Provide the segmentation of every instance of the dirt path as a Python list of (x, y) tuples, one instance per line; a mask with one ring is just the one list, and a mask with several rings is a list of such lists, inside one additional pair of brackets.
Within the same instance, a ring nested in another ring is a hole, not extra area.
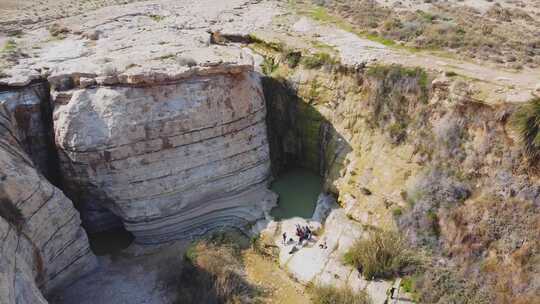
[(285, 304), (310, 304), (311, 302), (302, 285), (294, 281), (281, 269), (277, 265), (274, 261), (264, 258), (260, 255), (255, 254), (252, 250), (246, 250), (244, 253), (244, 259), (246, 267), (246, 271), (249, 280), (261, 286), (270, 293), (268, 297), (268, 303)]
[(510, 102), (525, 102), (533, 98), (535, 94), (540, 96), (540, 68), (533, 69), (527, 68), (518, 71), (501, 68), (489, 63), (481, 64), (470, 61), (456, 59), (450, 54), (425, 51), (411, 51), (405, 48), (389, 46), (362, 37), (345, 29), (343, 25), (335, 24), (331, 21), (317, 21), (309, 17), (309, 7), (295, 8), (284, 7), (284, 10), (296, 10), (295, 13), (285, 14), (279, 17), (272, 28), (259, 34), (264, 38), (282, 41), (292, 48), (304, 48), (308, 45), (315, 46), (325, 45), (339, 54), (341, 62), (350, 65), (360, 65), (379, 62), (386, 64), (399, 64), (414, 67), (418, 66), (425, 69), (442, 73), (451, 72), (468, 82), (474, 83), (475, 92), (473, 97), (487, 103)]

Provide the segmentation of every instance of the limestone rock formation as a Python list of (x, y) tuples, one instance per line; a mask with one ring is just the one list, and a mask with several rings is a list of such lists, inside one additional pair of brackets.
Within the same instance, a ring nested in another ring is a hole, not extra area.
[[(85, 88), (54, 94), (54, 124), (56, 143), (60, 153), (60, 161), (66, 189), (75, 196), (79, 203), (87, 205), (100, 204), (110, 209), (124, 221), (127, 229), (134, 233), (139, 242), (153, 243), (203, 232), (222, 225), (241, 225), (262, 217), (274, 204), (274, 196), (267, 188), (270, 172), (270, 160), (264, 120), (266, 111), (259, 78), (247, 68), (231, 70), (229, 74), (220, 74), (208, 76), (194, 76), (185, 81), (149, 87), (107, 87)], [(90, 222), (89, 226), (99, 228)]]
[[(11, 63), (0, 73), (0, 84), (12, 88), (29, 86), (32, 82), (45, 80), (50, 84), (55, 142), (64, 189), (80, 210), (84, 226), (90, 231), (101, 231), (122, 224), (135, 235), (139, 243), (154, 243), (197, 235), (224, 225), (244, 226), (247, 222), (262, 218), (275, 202), (275, 195), (266, 188), (270, 175), (270, 160), (264, 119), (266, 112), (260, 80), (253, 71), (253, 57), (240, 46), (224, 45), (216, 38), (222, 33), (243, 36), (271, 22), (277, 3), (239, 0), (219, 2), (213, 1), (172, 1), (164, 0), (133, 3), (115, 7), (98, 9), (42, 27), (30, 28), (24, 37), (16, 41)], [(19, 51), (32, 56), (18, 58)]]
[[(96, 258), (90, 250), (86, 234), (80, 225), (80, 218), (71, 201), (57, 188), (50, 183), (35, 167), (32, 160), (20, 145), (29, 138), (21, 139), (16, 135), (40, 128), (23, 128), (25, 123), (34, 122), (31, 118), (21, 121), (20, 118), (26, 118), (22, 114), (28, 107), (39, 106), (41, 101), (35, 98), (24, 98), (28, 92), (21, 91), (7, 94), (14, 98), (0, 100), (0, 176), (0, 197), (1, 201), (0, 234), (1, 265), (0, 270), (0, 299), (2, 303), (46, 303), (40, 291), (47, 292), (65, 285), (72, 279), (88, 272), (96, 266)], [(19, 104), (13, 101), (25, 101)], [(35, 136), (46, 136), (34, 133)]]

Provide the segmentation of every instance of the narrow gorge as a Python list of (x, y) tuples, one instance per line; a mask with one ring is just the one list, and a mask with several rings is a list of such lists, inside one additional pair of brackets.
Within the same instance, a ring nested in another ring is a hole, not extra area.
[[(508, 85), (505, 80), (474, 80), (466, 68), (450, 73), (448, 67), (460, 66), (457, 61), (433, 66), (432, 54), (410, 53), (359, 36), (341, 24), (322, 20), (322, 8), (314, 4), (276, 1), (161, 1), (132, 2), (93, 10), (80, 15), (25, 26), (22, 32), (6, 23), (6, 39), (14, 47), (1, 53), (6, 63), (0, 73), (0, 303), (204, 303), (184, 295), (184, 289), (205, 274), (182, 274), (196, 258), (191, 243), (233, 229), (251, 242), (250, 246), (307, 291), (322, 285), (349, 290), (365, 303), (388, 303), (395, 291), (401, 296), (395, 303), (533, 303), (540, 299), (540, 239), (540, 188), (535, 143), (526, 146), (515, 120), (538, 104), (540, 91), (530, 79)], [(416, 254), (387, 272), (370, 272), (366, 265), (357, 265), (351, 254), (360, 241), (393, 232), (403, 251)], [(290, 242), (299, 225), (313, 228), (314, 243)], [(310, 199), (301, 206), (283, 211), (286, 192)], [(267, 303), (241, 299), (219, 299), (214, 303)], [(292, 173), (289, 187), (278, 184)], [(202, 246), (204, 252), (220, 251), (224, 249)], [(522, 73), (536, 75), (537, 70), (527, 68)]]

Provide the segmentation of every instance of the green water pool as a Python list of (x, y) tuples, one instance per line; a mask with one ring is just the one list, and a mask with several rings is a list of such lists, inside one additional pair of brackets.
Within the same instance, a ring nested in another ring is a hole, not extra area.
[(318, 174), (306, 169), (296, 168), (288, 171), (280, 175), (271, 185), (271, 189), (279, 195), (278, 206), (271, 211), (271, 215), (278, 220), (296, 217), (311, 218), (315, 208), (318, 195), (320, 194), (322, 185), (322, 179)]

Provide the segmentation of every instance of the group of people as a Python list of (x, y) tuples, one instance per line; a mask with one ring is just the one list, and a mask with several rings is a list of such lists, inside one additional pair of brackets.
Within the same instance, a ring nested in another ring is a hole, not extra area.
[[(296, 236), (299, 238), (298, 245), (302, 244), (304, 240), (311, 240), (313, 234), (311, 230), (308, 226), (300, 226), (298, 223), (296, 226)], [(287, 244), (287, 235), (285, 231), (282, 236), (283, 238), (283, 244)], [(292, 238), (288, 241), (292, 241), (293, 239)]]
[[(309, 241), (312, 239), (313, 233), (309, 227), (310, 226), (302, 226), (298, 224), (296, 224), (296, 235), (298, 238), (298, 244), (293, 246), (288, 254), (292, 254), (298, 250), (297, 245), (301, 247), (304, 241)], [(293, 238), (290, 238), (287, 243), (287, 235), (284, 231), (282, 235), (283, 239), (283, 244), (286, 245), (291, 242), (293, 242)], [(319, 247), (322, 249), (326, 249), (327, 247), (326, 242), (326, 238), (324, 238), (320, 245), (319, 243)]]
[(312, 234), (312, 232), (308, 226), (300, 226), (298, 223), (296, 226), (296, 236), (300, 237), (299, 238), (299, 240), (298, 245), (302, 245), (303, 241), (306, 240), (308, 241), (311, 240)]

